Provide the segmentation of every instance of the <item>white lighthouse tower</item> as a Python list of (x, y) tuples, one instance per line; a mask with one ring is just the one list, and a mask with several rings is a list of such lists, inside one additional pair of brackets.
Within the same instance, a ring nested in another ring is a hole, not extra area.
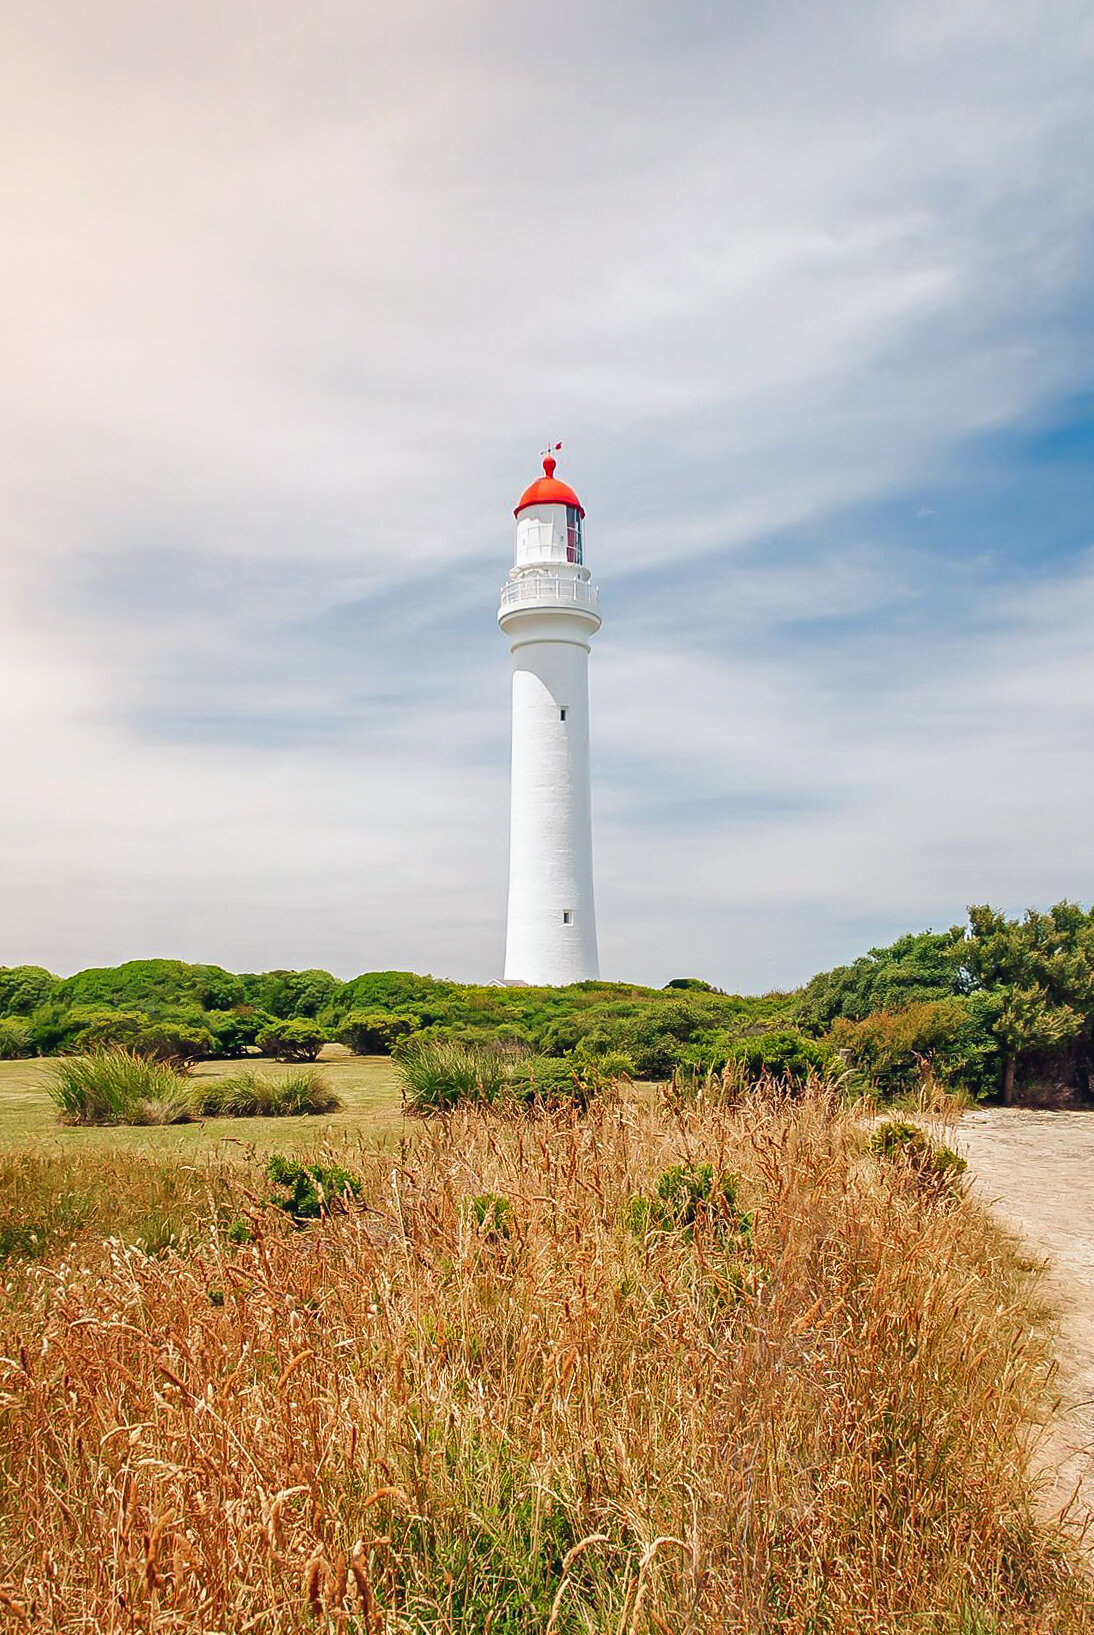
[(588, 695), (589, 642), (600, 626), (599, 597), (583, 559), (583, 508), (574, 490), (554, 476), (556, 461), (549, 453), (543, 461), (544, 475), (527, 488), (516, 509), (515, 563), (502, 590), (498, 618), (513, 654), (513, 697), (509, 897), (504, 977), (507, 982), (556, 986), (593, 978), (599, 975), (592, 864)]

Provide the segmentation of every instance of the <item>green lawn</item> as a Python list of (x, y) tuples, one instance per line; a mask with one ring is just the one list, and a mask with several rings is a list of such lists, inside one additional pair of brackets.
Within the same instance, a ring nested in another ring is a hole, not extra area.
[[(121, 1150), (166, 1156), (173, 1154), (190, 1158), (211, 1155), (229, 1157), (243, 1145), (261, 1155), (276, 1148), (281, 1151), (359, 1136), (398, 1135), (404, 1129), (397, 1071), (387, 1057), (353, 1057), (337, 1046), (327, 1046), (320, 1061), (321, 1070), (343, 1101), (342, 1110), (335, 1114), (292, 1118), (208, 1119), (193, 1124), (158, 1127), (69, 1128), (59, 1124), (46, 1087), (54, 1063), (47, 1059), (0, 1063), (0, 1150), (21, 1147), (47, 1148), (67, 1154)], [(218, 1061), (199, 1064), (194, 1071), (194, 1079), (219, 1076), (239, 1070), (240, 1062)], [(246, 1065), (274, 1075), (288, 1071), (283, 1064), (252, 1057)]]

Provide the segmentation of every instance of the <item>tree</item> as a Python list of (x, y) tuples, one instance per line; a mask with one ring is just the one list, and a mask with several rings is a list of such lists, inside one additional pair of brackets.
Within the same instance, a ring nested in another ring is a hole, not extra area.
[(924, 932), (905, 935), (886, 947), (875, 948), (852, 963), (814, 976), (798, 996), (793, 1008), (798, 1025), (822, 1033), (839, 1017), (861, 1020), (876, 1011), (894, 1010), (913, 1002), (937, 1000), (968, 992), (972, 983), (955, 952), (963, 942), (963, 928), (955, 927), (944, 933)]
[(336, 1038), (358, 1055), (390, 1055), (396, 1043), (401, 1039), (419, 1031), (422, 1025), (420, 1016), (410, 1013), (388, 1013), (377, 1011), (353, 1011), (341, 1021), (336, 1031)]
[(1087, 1089), (1094, 1038), (1094, 910), (1085, 913), (1078, 905), (1065, 901), (1044, 912), (1030, 910), (1019, 920), (1012, 920), (987, 905), (970, 906), (968, 931), (955, 953), (970, 986), (990, 997), (993, 1027), (1004, 1053), (1003, 1096), (1005, 1104), (1013, 1103), (1021, 1075), (1037, 1068), (1079, 1079)]
[(48, 1000), (58, 980), (42, 967), (30, 965), (12, 967), (0, 967), (0, 1013), (9, 1016), (27, 1016)]
[(327, 1031), (312, 1022), (300, 1019), (274, 1020), (258, 1034), (256, 1042), (261, 1052), (278, 1060), (295, 1062), (314, 1061), (328, 1038)]

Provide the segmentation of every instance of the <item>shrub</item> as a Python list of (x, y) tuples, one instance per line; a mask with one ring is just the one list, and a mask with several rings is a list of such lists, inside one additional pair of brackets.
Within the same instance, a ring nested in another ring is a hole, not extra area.
[[(114, 1047), (123, 1047), (150, 1060), (166, 1062), (183, 1071), (190, 1063), (213, 1054), (214, 1038), (206, 1027), (173, 1020), (154, 1020), (142, 1012), (101, 1010), (92, 1012), (69, 1041), (68, 1047), (82, 1055)], [(73, 1011), (69, 1017), (75, 1019), (79, 1013)]]
[(0, 967), (0, 1012), (10, 1017), (14, 1015), (26, 1016), (48, 1001), (57, 981), (47, 970), (37, 966), (19, 966), (15, 967)]
[(183, 1071), (192, 1063), (213, 1055), (215, 1047), (214, 1037), (207, 1027), (172, 1021), (153, 1021), (137, 1035), (133, 1045), (136, 1052), (153, 1060), (164, 1061)]
[(204, 1023), (213, 1037), (213, 1054), (222, 1058), (238, 1058), (243, 1056), (248, 1047), (255, 1044), (258, 1033), (269, 1024), (271, 1019), (264, 1014), (246, 1009), (213, 1010), (205, 1013)]
[(842, 1067), (841, 1059), (829, 1044), (809, 1038), (793, 1030), (780, 1030), (742, 1038), (724, 1034), (695, 1045), (683, 1053), (683, 1065), (698, 1073), (721, 1073), (730, 1068), (748, 1085), (772, 1078), (795, 1092), (801, 1091), (811, 1077), (823, 1077)]
[(711, 1163), (689, 1164), (670, 1167), (660, 1175), (653, 1198), (640, 1194), (631, 1199), (627, 1209), (627, 1224), (637, 1236), (652, 1232), (692, 1232), (697, 1225), (721, 1235), (730, 1234), (746, 1237), (752, 1232), (752, 1216), (738, 1209), (736, 1190), (739, 1177), (726, 1173), (716, 1173)]
[(281, 1154), (272, 1154), (267, 1165), (267, 1176), (281, 1191), (269, 1201), (291, 1216), (294, 1222), (302, 1224), (346, 1209), (349, 1200), (358, 1197), (362, 1186), (362, 1180), (338, 1165), (306, 1164), (292, 1160)]
[(445, 1111), (462, 1103), (491, 1104), (505, 1096), (511, 1089), (514, 1056), (498, 1050), (433, 1035), (417, 1034), (397, 1046), (395, 1053), (403, 1083), (404, 1102), (411, 1112), (421, 1114)]
[(906, 1166), (922, 1189), (940, 1193), (952, 1193), (962, 1190), (962, 1178), (967, 1168), (967, 1161), (948, 1147), (934, 1144), (919, 1126), (903, 1120), (892, 1120), (881, 1124), (874, 1131), (869, 1143), (871, 1151), (880, 1158)]
[(313, 1067), (304, 1067), (279, 1077), (265, 1075), (246, 1069), (215, 1079), (202, 1080), (195, 1088), (193, 1103), (195, 1111), (206, 1117), (270, 1117), (326, 1114), (338, 1110), (343, 1104), (320, 1071)]
[(75, 1125), (154, 1125), (186, 1122), (193, 1118), (189, 1089), (184, 1080), (166, 1063), (152, 1061), (123, 1047), (110, 1047), (84, 1056), (61, 1059), (47, 1088), (63, 1123)]
[(512, 1233), (513, 1210), (508, 1199), (496, 1194), (489, 1193), (474, 1196), (466, 1200), (463, 1215), (474, 1223), (476, 1229), (484, 1238), (497, 1240), (508, 1239)]
[(33, 1043), (30, 1027), (22, 1017), (12, 1016), (0, 1018), (0, 1060), (13, 1060), (33, 1054)]
[(87, 1054), (115, 1047), (132, 1048), (141, 1034), (150, 1026), (151, 1018), (144, 1011), (116, 1010), (103, 1007), (76, 1007), (71, 1008), (64, 1020), (65, 1032), (62, 1047), (77, 1054)]
[(271, 1022), (258, 1033), (256, 1042), (261, 1053), (282, 1061), (301, 1062), (314, 1061), (328, 1038), (327, 1032), (316, 1023), (304, 1020), (276, 1020)]
[(896, 1010), (879, 1010), (860, 1020), (836, 1019), (827, 1037), (848, 1065), (866, 1078), (883, 1098), (914, 1092), (927, 1065), (946, 1082), (979, 1095), (992, 1087), (998, 1073), (998, 1048), (978, 995), (976, 1002), (955, 998), (911, 1003)]
[(520, 1059), (511, 1068), (509, 1090), (513, 1096), (526, 1104), (557, 1105), (571, 1102), (583, 1109), (600, 1086), (591, 1064), (578, 1062), (572, 1057), (533, 1056)]
[(329, 973), (322, 970), (310, 969), (298, 972), (281, 970), (266, 973), (259, 978), (245, 979), (245, 983), (253, 984), (253, 991), (247, 994), (264, 1010), (281, 1019), (302, 1018), (313, 1019), (335, 999), (343, 985)]
[(336, 1038), (358, 1055), (390, 1055), (399, 1040), (419, 1031), (422, 1025), (421, 1018), (413, 1013), (391, 1013), (376, 1011), (353, 1011), (342, 1020), (336, 1031)]

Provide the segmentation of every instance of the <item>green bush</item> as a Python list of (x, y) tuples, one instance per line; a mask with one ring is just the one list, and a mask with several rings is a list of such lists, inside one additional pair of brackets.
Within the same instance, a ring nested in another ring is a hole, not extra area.
[(510, 1094), (527, 1105), (557, 1106), (562, 1103), (571, 1103), (584, 1108), (598, 1087), (591, 1064), (578, 1063), (570, 1057), (531, 1056), (516, 1060), (511, 1070), (508, 1089)]
[(136, 1052), (155, 1060), (168, 1062), (184, 1071), (193, 1062), (207, 1058), (214, 1053), (215, 1045), (213, 1035), (207, 1027), (166, 1020), (152, 1022), (137, 1036), (133, 1046)]
[(291, 1216), (298, 1225), (347, 1209), (349, 1200), (358, 1198), (362, 1184), (361, 1179), (337, 1165), (304, 1164), (275, 1153), (268, 1160), (267, 1177), (281, 1191), (269, 1201)]
[(919, 1126), (903, 1120), (891, 1120), (877, 1126), (870, 1140), (870, 1151), (883, 1160), (899, 1163), (907, 1167), (921, 1189), (939, 1193), (955, 1193), (962, 1189), (962, 1177), (967, 1169), (967, 1161), (948, 1147), (933, 1143)]
[(27, 1016), (47, 1002), (50, 998), (58, 980), (42, 967), (34, 966), (19, 966), (15, 967), (0, 967), (0, 1014), (7, 1016)]
[(969, 999), (955, 998), (914, 1002), (895, 1010), (881, 1010), (858, 1020), (839, 1018), (833, 1023), (827, 1038), (849, 1067), (863, 1076), (883, 1098), (910, 1093), (918, 1087), (925, 1069), (932, 1071), (944, 1082), (978, 1096), (992, 1089), (998, 1077), (998, 1046), (984, 1012), (981, 995)]
[(843, 1062), (829, 1043), (812, 1039), (794, 1030), (776, 1030), (745, 1037), (724, 1034), (708, 1035), (681, 1052), (681, 1068), (693, 1077), (730, 1072), (736, 1079), (750, 1085), (768, 1079), (777, 1081), (792, 1091), (801, 1091), (811, 1076), (825, 1077), (842, 1070)]
[(357, 1010), (350, 1013), (339, 1023), (334, 1036), (357, 1055), (390, 1055), (399, 1041), (420, 1030), (422, 1026), (422, 1018), (412, 1013), (393, 1013)]
[(313, 1067), (301, 1067), (277, 1078), (246, 1069), (216, 1079), (203, 1079), (194, 1086), (193, 1103), (195, 1111), (205, 1117), (277, 1117), (327, 1114), (337, 1110), (343, 1105), (320, 1071)]
[(502, 1240), (510, 1238), (512, 1233), (513, 1211), (509, 1200), (497, 1194), (481, 1194), (466, 1200), (463, 1212), (466, 1218), (470, 1219), (479, 1233), (487, 1239)]
[[(180, 1069), (213, 1053), (214, 1043), (212, 1033), (205, 1027), (178, 1021), (153, 1019), (141, 1012), (99, 1010), (91, 1013), (68, 1042), (67, 1047), (77, 1053), (85, 1054), (115, 1047), (125, 1048), (151, 1060), (167, 1062)], [(76, 1019), (78, 1012), (70, 1012), (70, 1019)]]
[(273, 1017), (285, 1020), (296, 1018), (315, 1019), (321, 1011), (326, 1011), (342, 991), (343, 985), (328, 972), (316, 968), (297, 972), (284, 970), (265, 973), (259, 977), (243, 979), (248, 999)]
[(62, 1048), (77, 1054), (86, 1054), (114, 1047), (133, 1048), (138, 1038), (150, 1026), (151, 1018), (144, 1011), (116, 1010), (104, 1007), (73, 1006), (65, 1018), (65, 1035)]
[(693, 1232), (696, 1226), (719, 1235), (750, 1236), (753, 1217), (739, 1208), (737, 1197), (738, 1176), (727, 1173), (716, 1173), (711, 1163), (689, 1164), (670, 1167), (660, 1176), (653, 1196), (637, 1195), (630, 1200), (626, 1215), (627, 1225), (636, 1235), (643, 1236), (651, 1232)]
[(205, 1013), (203, 1021), (213, 1038), (213, 1054), (218, 1057), (232, 1059), (242, 1057), (250, 1046), (255, 1044), (259, 1032), (273, 1020), (265, 1014), (245, 1007), (241, 1009), (211, 1010)]
[(0, 1017), (0, 1061), (19, 1059), (33, 1054), (33, 1041), (30, 1027), (24, 1018), (19, 1016)]
[(116, 967), (86, 969), (73, 976), (53, 983), (49, 993), (67, 1007), (137, 1011), (156, 1017), (194, 1018), (206, 1009), (229, 1007), (243, 999), (243, 980), (216, 966), (191, 965), (177, 960), (151, 959), (130, 961)]
[(256, 1042), (261, 1053), (282, 1061), (299, 1062), (313, 1062), (328, 1039), (327, 1032), (316, 1023), (304, 1020), (272, 1021), (257, 1034)]
[(123, 1047), (109, 1047), (84, 1056), (61, 1058), (47, 1087), (62, 1123), (74, 1125), (155, 1125), (188, 1122), (194, 1117), (188, 1084), (166, 1063), (153, 1061)]

